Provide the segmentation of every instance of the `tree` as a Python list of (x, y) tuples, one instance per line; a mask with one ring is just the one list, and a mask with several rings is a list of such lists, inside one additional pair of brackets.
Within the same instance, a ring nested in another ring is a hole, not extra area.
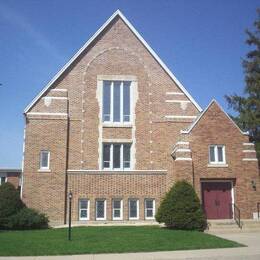
[(2, 184), (0, 187), (0, 228), (6, 228), (6, 226), (8, 222), (9, 217), (15, 214), (21, 209), (25, 207), (25, 206), (20, 197), (19, 193), (15, 187), (11, 184), (7, 182), (7, 183)]
[(252, 50), (248, 52), (246, 59), (243, 60), (242, 64), (244, 69), (245, 77), (245, 83), (244, 96), (240, 96), (235, 94), (229, 96), (225, 96), (230, 108), (231, 108), (239, 114), (236, 116), (232, 117), (241, 129), (245, 131), (249, 131), (250, 141), (254, 142), (256, 146), (257, 153), (257, 157), (260, 158), (260, 9), (257, 10), (258, 17), (254, 23), (255, 31), (252, 32), (246, 29), (247, 38), (246, 42), (249, 46), (253, 47)]
[(201, 206), (200, 201), (194, 189), (188, 182), (184, 181), (179, 181), (174, 185), (166, 195), (162, 201), (160, 205), (156, 215), (156, 219), (159, 223), (163, 223), (169, 228), (187, 230), (193, 230), (204, 231), (207, 226), (206, 219)]

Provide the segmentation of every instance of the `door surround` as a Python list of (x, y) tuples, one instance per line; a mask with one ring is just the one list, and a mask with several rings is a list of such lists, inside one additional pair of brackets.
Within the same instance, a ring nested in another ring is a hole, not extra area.
[(230, 219), (234, 219), (234, 205), (235, 201), (234, 196), (234, 185), (235, 179), (210, 179), (202, 178), (204, 179), (200, 179), (200, 186), (201, 200), (203, 203), (203, 194), (202, 183), (219, 183), (223, 182), (226, 183), (230, 183), (231, 185), (231, 198), (232, 208), (231, 206), (232, 212), (232, 218)]

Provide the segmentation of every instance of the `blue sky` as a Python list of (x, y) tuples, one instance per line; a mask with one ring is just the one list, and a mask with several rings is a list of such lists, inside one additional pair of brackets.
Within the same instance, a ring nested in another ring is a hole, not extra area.
[(245, 32), (246, 28), (252, 29), (253, 22), (256, 18), (256, 10), (259, 5), (259, 1), (237, 0), (200, 1), (186, 0), (157, 1), (133, 0), (129, 1), (119, 0), (88, 1), (48, 0), (41, 1), (27, 0), (22, 1), (0, 0), (0, 72), (0, 99), (0, 109), (1, 113), (0, 128), (0, 167), (20, 167), (22, 158), (23, 129), (24, 125), (23, 110), (51, 78), (112, 14), (115, 10), (120, 9), (144, 38), (172, 71), (203, 109), (214, 97), (229, 112), (223, 95), (235, 92), (240, 94), (243, 92), (244, 78), (241, 62), (250, 48), (245, 44), (246, 37)]

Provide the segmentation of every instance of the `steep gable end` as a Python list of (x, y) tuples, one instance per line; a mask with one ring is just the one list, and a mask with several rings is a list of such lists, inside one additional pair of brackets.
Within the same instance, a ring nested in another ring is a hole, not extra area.
[(168, 68), (158, 56), (147, 43), (126, 18), (118, 9), (100, 28), (82, 47), (56, 75), (53, 78), (44, 88), (32, 101), (25, 109), (24, 112), (25, 114), (31, 110), (31, 109), (36, 103), (62, 76), (72, 65), (75, 60), (92, 44), (103, 31), (105, 31), (108, 26), (117, 18), (121, 18), (124, 22), (137, 38), (144, 46), (164, 70), (180, 89), (187, 97), (194, 106), (201, 112), (201, 108), (184, 87), (172, 73)]
[(195, 128), (199, 126), (202, 121), (207, 117), (209, 119), (214, 119), (218, 114), (220, 118), (221, 116), (222, 121), (217, 123), (220, 124), (224, 124), (226, 120), (230, 125), (231, 126), (242, 134), (244, 135), (248, 135), (248, 133), (247, 132), (243, 132), (229, 116), (217, 102), (217, 101), (213, 99), (207, 107), (200, 115), (191, 125), (188, 129), (180, 131), (182, 132), (180, 133), (187, 134), (188, 134), (192, 132)]

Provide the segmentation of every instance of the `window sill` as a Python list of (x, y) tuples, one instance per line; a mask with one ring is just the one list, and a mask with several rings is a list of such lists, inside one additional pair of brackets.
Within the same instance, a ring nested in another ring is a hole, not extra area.
[(49, 169), (38, 169), (38, 172), (51, 172), (51, 170)]
[(228, 166), (228, 164), (224, 164), (218, 163), (220, 164), (208, 164), (208, 167), (215, 168), (227, 168)]
[(117, 123), (119, 124), (111, 123), (104, 123), (101, 125), (105, 128), (114, 128), (118, 127), (119, 128), (130, 128), (132, 127), (132, 123), (122, 124), (124, 123)]

